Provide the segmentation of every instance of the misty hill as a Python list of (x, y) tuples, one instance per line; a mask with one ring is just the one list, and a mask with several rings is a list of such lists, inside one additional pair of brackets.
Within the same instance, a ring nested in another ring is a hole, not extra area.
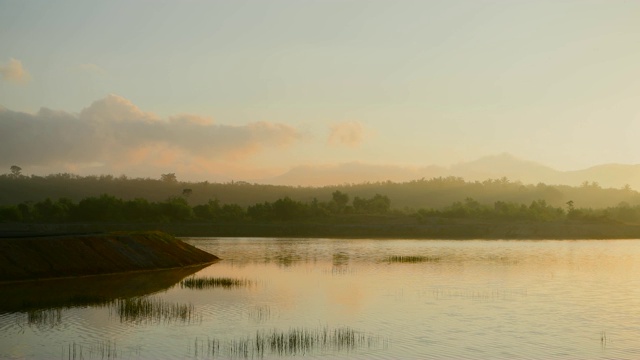
[[(448, 168), (435, 166), (416, 168), (349, 163), (336, 166), (313, 167), (309, 166), (295, 168), (279, 177), (257, 183), (239, 181), (222, 183), (198, 182), (182, 182), (175, 178), (167, 182), (159, 179), (116, 177), (110, 175), (94, 176), (80, 176), (64, 173), (45, 176), (6, 174), (0, 175), (0, 205), (14, 205), (24, 202), (37, 202), (47, 198), (68, 198), (76, 202), (85, 198), (107, 194), (127, 200), (142, 198), (151, 201), (164, 201), (171, 197), (185, 197), (191, 205), (204, 204), (213, 199), (219, 200), (221, 204), (237, 204), (244, 207), (287, 197), (300, 202), (327, 201), (337, 189), (352, 197), (370, 198), (376, 194), (388, 196), (394, 209), (442, 208), (470, 197), (486, 205), (499, 201), (528, 204), (536, 200), (544, 200), (552, 206), (565, 206), (567, 201), (574, 201), (576, 207), (589, 207), (600, 208), (616, 206), (623, 201), (632, 205), (640, 204), (640, 194), (632, 189), (640, 189), (640, 165), (603, 165), (576, 171), (561, 171), (533, 162), (519, 159), (508, 154), (501, 154), (454, 165)], [(314, 186), (300, 186), (307, 183)]]
[(447, 170), (447, 175), (462, 177), (469, 180), (480, 181), (491, 178), (496, 179), (505, 177), (513, 181), (518, 181), (529, 184), (535, 184), (539, 183), (575, 185), (559, 181), (561, 172), (547, 166), (531, 161), (519, 159), (509, 154), (503, 154), (483, 157), (473, 161), (461, 163), (452, 166)]
[(313, 186), (317, 187), (344, 184), (351, 184), (383, 182), (389, 181), (398, 182), (404, 182), (422, 178), (430, 178), (434, 177), (447, 176), (447, 169), (443, 167), (432, 166), (417, 168), (389, 165), (378, 165), (354, 162), (332, 165), (320, 165), (316, 166), (308, 165), (298, 166), (293, 168), (281, 175), (272, 178), (257, 180), (256, 182), (267, 184), (293, 186)]
[(216, 199), (222, 204), (235, 204), (245, 207), (266, 202), (272, 202), (285, 197), (305, 203), (330, 200), (334, 191), (339, 190), (350, 197), (370, 198), (380, 193), (390, 199), (392, 209), (439, 209), (469, 198), (491, 206), (498, 201), (525, 204), (544, 199), (550, 206), (565, 207), (568, 201), (573, 201), (576, 207), (602, 208), (616, 206), (623, 202), (633, 205), (640, 204), (640, 193), (628, 188), (604, 188), (594, 183), (586, 183), (579, 186), (534, 184), (526, 184), (505, 178), (480, 181), (466, 181), (459, 177), (439, 177), (401, 182), (374, 182), (318, 187), (312, 187), (254, 184), (243, 182), (215, 183), (203, 182), (194, 183), (153, 179), (130, 179), (125, 177), (99, 176), (78, 176), (67, 174), (57, 174), (44, 177), (34, 176), (14, 176), (6, 174), (0, 176), (0, 205), (15, 205), (25, 202), (38, 202), (48, 198), (55, 199), (68, 198), (76, 202), (88, 197), (95, 197), (106, 194), (126, 200), (140, 198), (156, 202), (163, 201), (173, 197), (183, 197), (192, 207)]
[(445, 177), (451, 176), (463, 178), (470, 181), (483, 181), (487, 179), (499, 179), (505, 177), (512, 181), (519, 181), (525, 184), (545, 183), (546, 184), (579, 186), (585, 183), (596, 183), (602, 187), (609, 188), (621, 188), (628, 184), (635, 189), (640, 189), (640, 165), (609, 164), (596, 166), (587, 169), (571, 171), (562, 171), (531, 161), (521, 159), (505, 153), (497, 155), (483, 157), (473, 161), (460, 163), (449, 167), (432, 166), (416, 168), (388, 165), (378, 165), (359, 163), (350, 163), (328, 166), (302, 166), (294, 168), (282, 175), (270, 179), (266, 179), (257, 182), (270, 184), (295, 186), (299, 185), (308, 186), (323, 186), (348, 183), (381, 182), (385, 181), (404, 182), (422, 178)]

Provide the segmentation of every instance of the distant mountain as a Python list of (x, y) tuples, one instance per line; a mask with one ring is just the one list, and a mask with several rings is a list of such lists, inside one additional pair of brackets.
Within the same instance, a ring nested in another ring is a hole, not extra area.
[(296, 185), (309, 186), (318, 186), (361, 183), (368, 182), (382, 182), (386, 181), (401, 182), (413, 180), (425, 177), (433, 177), (442, 176), (446, 173), (447, 169), (442, 167), (432, 166), (420, 168), (416, 168), (388, 165), (378, 165), (355, 162), (332, 165), (304, 166), (298, 166), (279, 176), (256, 182), (268, 184), (298, 186)]
[(504, 152), (503, 154), (488, 156), (472, 161), (458, 164), (451, 166), (448, 170), (448, 175), (461, 177), (469, 181), (476, 180), (480, 181), (505, 177), (513, 181), (520, 181), (524, 183), (556, 183), (560, 177), (561, 172), (547, 166), (531, 161), (520, 159)]
[(503, 153), (453, 165), (449, 167), (431, 166), (413, 168), (393, 165), (380, 165), (355, 162), (334, 165), (308, 166), (298, 166), (279, 176), (257, 182), (268, 184), (281, 185), (323, 186), (350, 183), (378, 182), (385, 181), (402, 182), (425, 178), (453, 176), (461, 177), (469, 181), (480, 181), (505, 177), (512, 181), (519, 181), (525, 184), (532, 184), (543, 183), (551, 185), (567, 185), (578, 186), (586, 182), (591, 184), (595, 182), (602, 187), (620, 188), (628, 184), (634, 189), (640, 189), (640, 165), (610, 164), (600, 165), (581, 170), (569, 171), (560, 171), (536, 162), (520, 159), (507, 153)]
[(634, 190), (640, 190), (640, 164), (633, 165), (625, 164), (605, 164), (592, 167), (582, 170), (565, 172), (566, 183), (574, 185), (582, 184), (585, 181), (596, 182), (603, 187), (610, 187), (619, 188), (629, 184)]

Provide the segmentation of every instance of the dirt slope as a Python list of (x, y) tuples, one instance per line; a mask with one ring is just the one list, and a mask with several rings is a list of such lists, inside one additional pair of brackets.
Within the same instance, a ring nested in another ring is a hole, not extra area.
[(9, 281), (104, 274), (181, 267), (214, 262), (218, 257), (198, 249), (162, 232), (149, 232), (127, 233), (122, 232), (108, 234), (44, 237), (9, 239), (0, 239), (0, 282)]

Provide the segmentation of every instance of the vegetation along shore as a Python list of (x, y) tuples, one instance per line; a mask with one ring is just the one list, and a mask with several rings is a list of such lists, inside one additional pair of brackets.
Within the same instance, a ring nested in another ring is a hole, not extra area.
[(6, 174), (0, 176), (0, 185), (9, 190), (0, 194), (0, 237), (10, 237), (98, 232), (160, 230), (176, 236), (211, 236), (372, 238), (533, 239), (571, 239), (640, 238), (640, 193), (627, 186), (617, 189), (600, 187), (597, 183), (586, 182), (579, 186), (537, 184), (527, 185), (504, 178), (473, 182), (454, 177), (423, 179), (403, 183), (383, 182), (321, 187), (299, 187), (251, 184), (245, 182), (211, 183), (179, 182), (173, 174), (165, 174), (158, 180), (107, 176), (78, 176), (70, 174), (56, 174), (43, 177)]

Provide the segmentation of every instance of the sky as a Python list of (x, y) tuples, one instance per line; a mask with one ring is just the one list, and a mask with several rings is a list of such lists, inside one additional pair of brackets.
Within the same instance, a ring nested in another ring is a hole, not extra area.
[(175, 172), (180, 180), (265, 180), (296, 168), (343, 166), (352, 163), (413, 168), (435, 165), (448, 166), (504, 152), (562, 170), (573, 170), (606, 163), (640, 164), (640, 1), (604, 0), (519, 0), (497, 1), (471, 0), (416, 1), (346, 0), (161, 1), (141, 0), (87, 1), (36, 1), (0, 0), (0, 169), (19, 165), (27, 175), (66, 172), (81, 174), (109, 174), (159, 178), (161, 173)]

